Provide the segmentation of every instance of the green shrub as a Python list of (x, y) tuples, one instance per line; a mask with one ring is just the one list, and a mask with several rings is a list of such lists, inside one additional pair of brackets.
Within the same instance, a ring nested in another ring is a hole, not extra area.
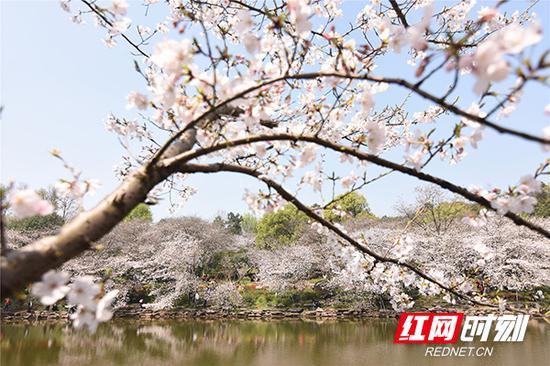
[(256, 242), (259, 248), (272, 249), (294, 243), (302, 232), (306, 225), (308, 218), (304, 213), (300, 211), (292, 204), (287, 204), (283, 209), (265, 214), (259, 221), (257, 227), (257, 231)]
[(461, 219), (469, 214), (477, 214), (479, 211), (479, 206), (477, 205), (461, 201), (446, 201), (448, 202), (443, 202), (438, 205), (433, 209), (428, 203), (426, 206), (426, 210), (422, 212), (419, 218), (426, 223), (432, 223), (436, 220), (442, 221), (447, 220)]
[(153, 216), (152, 218), (152, 213), (150, 208), (148, 205), (144, 203), (140, 203), (126, 216), (125, 221), (141, 220), (143, 221), (152, 222)]
[(206, 275), (211, 278), (222, 280), (232, 280), (237, 281), (242, 277), (247, 274), (251, 266), (246, 250), (245, 248), (235, 251), (227, 250), (214, 253), (211, 257), (197, 272), (201, 274)]
[(213, 221), (213, 223), (227, 230), (231, 233), (239, 236), (242, 232), (241, 224), (243, 217), (238, 213), (229, 212), (225, 219), (220, 215), (216, 216)]
[(59, 227), (63, 225), (64, 221), (62, 217), (55, 213), (43, 216), (33, 216), (25, 218), (19, 219), (13, 218), (9, 218), (6, 223), (7, 228), (19, 231), (37, 231), (41, 230), (54, 229)]
[(176, 298), (173, 303), (173, 306), (178, 307), (190, 308), (194, 308), (198, 306), (197, 301), (195, 301), (194, 295), (191, 293), (183, 293)]
[(257, 289), (248, 287), (240, 291), (244, 303), (246, 306), (259, 309), (266, 308), (270, 308), (313, 307), (317, 306), (323, 299), (320, 293), (315, 288), (306, 288), (302, 290), (290, 289), (279, 291), (274, 291), (266, 289)]
[(241, 228), (242, 232), (246, 233), (253, 234), (257, 233), (257, 229), (258, 221), (255, 216), (254, 216), (250, 214), (246, 214), (242, 216), (241, 224)]
[(366, 198), (362, 195), (356, 192), (351, 192), (351, 193), (339, 195), (334, 200), (327, 208), (324, 213), (326, 219), (332, 222), (340, 222), (346, 218), (339, 215), (333, 209), (345, 212), (348, 215), (354, 218), (361, 217), (376, 218), (370, 211)]
[(144, 303), (150, 303), (154, 301), (154, 296), (151, 296), (150, 293), (153, 286), (150, 284), (137, 284), (130, 287), (127, 294), (127, 300), (128, 304), (135, 304), (140, 303), (140, 299)]
[(541, 193), (536, 195), (537, 201), (533, 214), (540, 217), (550, 217), (550, 185), (547, 184), (543, 186)]

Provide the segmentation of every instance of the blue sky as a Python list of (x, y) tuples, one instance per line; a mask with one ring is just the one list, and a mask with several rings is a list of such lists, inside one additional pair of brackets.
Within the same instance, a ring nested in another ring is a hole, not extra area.
[[(79, 26), (72, 23), (56, 1), (2, 1), (0, 6), (1, 18), (1, 79), (0, 102), (5, 107), (1, 124), (1, 182), (13, 179), (35, 188), (51, 185), (66, 174), (61, 164), (47, 153), (54, 147), (59, 148), (72, 164), (81, 169), (85, 177), (98, 178), (104, 186), (86, 202), (88, 208), (118, 185), (112, 169), (124, 152), (114, 136), (106, 132), (103, 125), (108, 112), (121, 116), (127, 115), (125, 98), (131, 90), (144, 91), (145, 86), (132, 67), (133, 58), (128, 47), (121, 42), (114, 49), (109, 49), (100, 42), (105, 32), (88, 24)], [(449, 168), (447, 163), (435, 162), (427, 171), (464, 185), (475, 184), (484, 186), (495, 185), (505, 186), (516, 182), (520, 176), (533, 170), (546, 157), (538, 145), (487, 131), (479, 150), (470, 150), (470, 156), (456, 167)], [(259, 186), (249, 178), (226, 174), (192, 177), (188, 182), (200, 190), (177, 215), (197, 215), (210, 218), (220, 211), (247, 211), (242, 196), (245, 188), (253, 189)], [(383, 180), (373, 184), (363, 191), (376, 215), (392, 214), (394, 204), (400, 199), (410, 201), (420, 182), (394, 173)], [(511, 118), (501, 121), (506, 126), (538, 134), (549, 121), (543, 114), (544, 105), (550, 102), (549, 90), (532, 85), (523, 96), (523, 102)], [(406, 55), (394, 55), (380, 70), (396, 68), (412, 73), (412, 68), (405, 63)], [(542, 1), (535, 7), (546, 33), (549, 24), (550, 2)], [(357, 1), (344, 3), (345, 17), (354, 18), (364, 3)], [(464, 94), (463, 106), (473, 99), (471, 84), (466, 82), (461, 90)], [(376, 100), (380, 104), (402, 93), (396, 87), (389, 90), (389, 96), (379, 95)], [(154, 208), (155, 219), (168, 216), (167, 203)], [(139, 19), (135, 12), (143, 13), (138, 2), (131, 2), (132, 18)], [(413, 99), (414, 111), (422, 110), (428, 105), (419, 99)], [(529, 2), (515, 1), (507, 9), (522, 8)], [(436, 88), (444, 85), (440, 79), (429, 86)], [(402, 156), (389, 154), (388, 158), (399, 161)], [(373, 177), (379, 170), (374, 168), (368, 171)], [(153, 8), (151, 17), (159, 17)], [(492, 1), (480, 5), (492, 5)], [(449, 123), (457, 119), (450, 118)]]

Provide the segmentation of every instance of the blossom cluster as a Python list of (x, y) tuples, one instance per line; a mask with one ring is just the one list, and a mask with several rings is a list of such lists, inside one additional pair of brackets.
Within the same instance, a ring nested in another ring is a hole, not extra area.
[(542, 191), (542, 182), (531, 175), (526, 175), (520, 178), (519, 185), (508, 188), (508, 191), (503, 191), (496, 189), (489, 191), (476, 186), (471, 186), (470, 191), (475, 194), (484, 198), (491, 202), (491, 206), (498, 214), (503, 215), (509, 212), (517, 214), (520, 213), (532, 213), (537, 202), (535, 195)]
[(42, 216), (50, 214), (53, 212), (54, 208), (51, 203), (45, 200), (34, 191), (29, 189), (25, 189), (12, 192), (9, 195), (9, 199), (10, 207), (16, 217), (20, 218), (24, 218), (38, 215)]
[(70, 315), (75, 329), (86, 327), (91, 333), (95, 333), (99, 323), (108, 321), (112, 318), (113, 314), (111, 306), (118, 293), (118, 290), (113, 290), (100, 297), (102, 291), (100, 286), (94, 282), (91, 276), (76, 277), (70, 285), (66, 285), (69, 280), (69, 274), (61, 271), (50, 270), (43, 275), (41, 281), (34, 283), (31, 289), (31, 293), (35, 296), (39, 297), (42, 304), (49, 306), (66, 297), (67, 303), (72, 306), (76, 307), (76, 312)]

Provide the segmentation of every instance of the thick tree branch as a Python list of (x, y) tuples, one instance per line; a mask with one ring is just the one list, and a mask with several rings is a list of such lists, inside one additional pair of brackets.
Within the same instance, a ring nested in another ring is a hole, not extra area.
[[(399, 78), (390, 78), (373, 76), (368, 74), (356, 75), (333, 72), (329, 73), (318, 72), (289, 75), (285, 75), (280, 77), (265, 81), (244, 90), (225, 100), (207, 111), (192, 121), (185, 127), (170, 137), (166, 145), (168, 145), (175, 141), (184, 133), (190, 129), (194, 128), (211, 114), (219, 110), (228, 106), (233, 102), (244, 97), (253, 92), (279, 82), (287, 80), (306, 80), (330, 77), (341, 78), (355, 80), (365, 80), (373, 82), (385, 83), (399, 85), (408, 89), (420, 96), (431, 101), (457, 115), (479, 123), (503, 134), (508, 134), (545, 145), (550, 145), (550, 141), (538, 136), (500, 126), (490, 121), (486, 118), (471, 114), (453, 105), (448, 103), (442, 98), (433, 95), (420, 88), (420, 86)], [(157, 161), (164, 151), (161, 148), (153, 160)]]
[[(332, 150), (336, 152), (353, 156), (361, 160), (368, 161), (377, 165), (394, 170), (430, 183), (436, 184), (440, 187), (457, 194), (490, 210), (495, 211), (490, 202), (486, 199), (471, 192), (465, 188), (454, 184), (448, 181), (384, 159), (372, 154), (366, 153), (353, 148), (335, 143), (315, 136), (296, 135), (282, 134), (252, 136), (247, 138), (229, 141), (201, 149), (188, 152), (163, 161), (163, 164), (167, 167), (181, 166), (191, 160), (211, 153), (217, 151), (232, 147), (250, 144), (255, 142), (276, 141), (301, 141), (314, 143)], [(528, 221), (518, 215), (508, 211), (504, 216), (508, 217), (517, 225), (526, 227), (550, 239), (550, 231), (549, 231), (534, 223)]]
[[(0, 258), (1, 284), (1, 294), (2, 298), (10, 296), (22, 289), (29, 283), (39, 280), (42, 274), (49, 270), (59, 266), (90, 248), (92, 243), (100, 239), (119, 223), (132, 209), (145, 200), (149, 191), (156, 185), (170, 176), (171, 171), (149, 164), (143, 166), (126, 178), (118, 188), (94, 208), (77, 216), (74, 220), (63, 226), (59, 234), (41, 239), (18, 250), (10, 251)], [(194, 130), (187, 132), (178, 142), (177, 148), (173, 153), (180, 153), (186, 149), (191, 149), (195, 142)]]
[(396, 13), (401, 22), (406, 29), (407, 27), (408, 29), (409, 25), (404, 14), (403, 13), (396, 0), (389, 0), (391, 5), (393, 9)]
[(130, 176), (108, 197), (92, 210), (82, 213), (63, 227), (58, 235), (47, 237), (17, 250), (10, 251), (0, 259), (1, 273), (1, 294), (3, 298), (8, 297), (25, 287), (29, 283), (39, 280), (42, 274), (49, 270), (57, 267), (91, 247), (92, 243), (100, 239), (122, 220), (136, 205), (145, 200), (148, 192), (158, 183), (167, 177), (167, 173), (152, 171), (146, 173), (143, 167)]
[(383, 256), (371, 250), (355, 240), (344, 231), (333, 224), (316, 213), (277, 183), (256, 170), (242, 166), (219, 163), (207, 164), (186, 164), (181, 166), (179, 171), (183, 173), (207, 173), (232, 172), (244, 174), (256, 178), (265, 183), (276, 191), (282, 197), (287, 201), (293, 204), (310, 218), (319, 223), (337, 235), (362, 252), (372, 257), (377, 261), (385, 263), (391, 263), (406, 268), (410, 270), (422, 278), (436, 285), (442, 289), (456, 296), (461, 299), (476, 305), (498, 307), (495, 305), (478, 301), (466, 295), (459, 292), (428, 275), (413, 265), (396, 259)]

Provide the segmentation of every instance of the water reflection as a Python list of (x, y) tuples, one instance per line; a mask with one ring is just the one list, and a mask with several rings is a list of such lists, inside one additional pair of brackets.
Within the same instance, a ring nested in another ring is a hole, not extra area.
[(1, 365), (26, 365), (194, 365), (198, 366), (223, 365), (250, 365), (273, 366), (316, 365), (320, 366), (347, 365), (547, 365), (550, 358), (550, 325), (540, 321), (531, 321), (524, 342), (517, 344), (496, 344), (492, 358), (436, 358), (424, 357), (425, 345), (394, 345), (392, 341), (396, 325), (395, 320), (365, 320), (361, 321), (270, 321), (168, 321), (148, 322), (114, 321), (99, 328), (94, 336), (74, 331), (64, 324), (52, 323), (2, 325)]

